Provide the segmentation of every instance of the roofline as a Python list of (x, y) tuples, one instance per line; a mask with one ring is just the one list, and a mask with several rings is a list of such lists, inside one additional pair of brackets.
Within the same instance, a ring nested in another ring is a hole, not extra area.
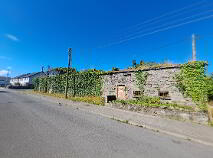
[(129, 69), (125, 70), (113, 71), (106, 72), (101, 75), (106, 75), (120, 73), (128, 73), (141, 71), (145, 71), (158, 70), (168, 69), (181, 68), (181, 65), (176, 65), (174, 66), (165, 67), (161, 67), (155, 68), (157, 67), (151, 68), (137, 69)]
[[(26, 78), (26, 76), (28, 77), (36, 76), (34, 75), (41, 73), (45, 73), (43, 72), (37, 72), (33, 74), (33, 73), (24, 74), (17, 76), (13, 78), (10, 79), (15, 79)], [(29, 76), (27, 76), (27, 75), (28, 75)]]

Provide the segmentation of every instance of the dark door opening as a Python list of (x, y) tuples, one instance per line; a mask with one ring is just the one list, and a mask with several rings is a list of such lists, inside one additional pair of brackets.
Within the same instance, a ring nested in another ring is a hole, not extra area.
[(107, 103), (111, 102), (115, 100), (116, 100), (116, 96), (114, 95), (109, 95), (111, 96), (107, 96)]

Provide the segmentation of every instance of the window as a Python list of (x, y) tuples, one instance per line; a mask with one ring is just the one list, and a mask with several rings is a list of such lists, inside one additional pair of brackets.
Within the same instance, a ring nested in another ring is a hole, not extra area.
[(133, 91), (133, 95), (134, 97), (138, 97), (141, 96), (142, 92), (141, 94), (141, 91)]
[(124, 73), (123, 76), (131, 76), (131, 73)]
[(159, 91), (158, 94), (162, 99), (169, 99), (170, 95), (169, 97), (169, 91)]

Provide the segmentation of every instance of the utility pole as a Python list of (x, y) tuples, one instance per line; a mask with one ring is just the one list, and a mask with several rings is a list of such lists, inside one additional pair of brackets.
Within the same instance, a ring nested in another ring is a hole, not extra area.
[(9, 67), (7, 70), (7, 75), (6, 79), (5, 88), (9, 83)]
[(192, 61), (196, 61), (196, 38), (195, 34), (192, 34)]
[(68, 63), (67, 72), (66, 81), (65, 94), (65, 98), (67, 98), (68, 88), (68, 81), (69, 73), (69, 69), (71, 65), (72, 59), (72, 48), (68, 48)]

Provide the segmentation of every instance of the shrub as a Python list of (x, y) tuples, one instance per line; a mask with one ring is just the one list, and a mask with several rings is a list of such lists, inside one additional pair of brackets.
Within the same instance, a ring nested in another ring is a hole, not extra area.
[(143, 96), (137, 100), (143, 102), (141, 103), (154, 104), (161, 104), (161, 102), (159, 97), (154, 97)]
[(177, 80), (177, 86), (184, 95), (192, 98), (192, 100), (198, 103), (206, 103), (207, 101), (208, 87), (207, 89), (206, 77), (205, 72), (207, 63), (202, 61), (197, 61), (195, 62), (190, 62), (181, 66), (181, 73), (176, 76)]
[(168, 103), (161, 102), (159, 97), (153, 97), (143, 96), (143, 97), (133, 100), (116, 100), (115, 103), (121, 103), (123, 105), (136, 105), (148, 107), (167, 107), (169, 109), (178, 109), (190, 111), (194, 111), (194, 108), (190, 106), (180, 105), (179, 105), (175, 103), (170, 103), (166, 102)]
[(114, 67), (113, 66), (112, 71), (119, 71), (120, 69), (116, 67)]

